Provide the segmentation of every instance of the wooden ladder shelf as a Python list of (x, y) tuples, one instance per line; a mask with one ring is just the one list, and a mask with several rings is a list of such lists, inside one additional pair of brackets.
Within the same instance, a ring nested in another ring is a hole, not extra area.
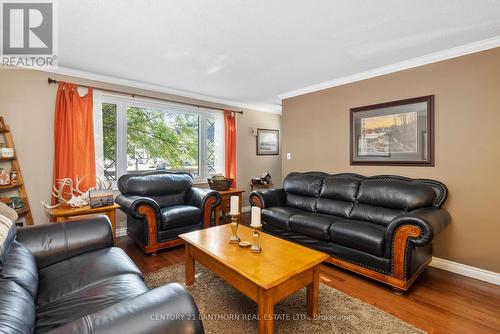
[(33, 225), (33, 219), (25, 187), (19, 162), (17, 158), (17, 152), (16, 152), (11, 132), (9, 126), (4, 123), (3, 117), (0, 117), (0, 135), (3, 135), (5, 144), (7, 148), (14, 148), (14, 156), (10, 158), (0, 158), (0, 162), (5, 163), (11, 163), (11, 170), (14, 169), (17, 171), (17, 183), (6, 185), (0, 185), (0, 193), (12, 191), (17, 191), (19, 196), (23, 201), (25, 207), (21, 210), (16, 210), (18, 214), (19, 218), (25, 218), (25, 225)]

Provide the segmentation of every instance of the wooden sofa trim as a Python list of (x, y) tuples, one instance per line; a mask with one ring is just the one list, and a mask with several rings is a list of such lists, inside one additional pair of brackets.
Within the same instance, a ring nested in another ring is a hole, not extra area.
[(335, 265), (362, 275), (367, 277), (389, 285), (398, 290), (407, 291), (411, 285), (419, 275), (427, 266), (430, 262), (430, 260), (423, 264), (415, 274), (407, 280), (401, 279), (395, 277), (390, 275), (386, 275), (370, 269), (342, 260), (338, 259), (334, 257), (330, 257), (326, 262)]
[(210, 196), (206, 201), (203, 208), (203, 224), (204, 228), (206, 228), (210, 227), (212, 210), (212, 206), (216, 203), (217, 198), (212, 196)]
[(395, 278), (400, 280), (404, 280), (405, 274), (407, 246), (410, 238), (418, 238), (421, 234), (421, 229), (414, 225), (404, 225), (396, 229), (393, 239), (392, 250), (392, 265), (393, 269), (392, 274)]

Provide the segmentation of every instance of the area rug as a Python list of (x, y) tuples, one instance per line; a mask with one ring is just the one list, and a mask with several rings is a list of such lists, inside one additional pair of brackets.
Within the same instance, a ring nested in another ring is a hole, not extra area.
[[(424, 332), (383, 311), (339, 291), (324, 284), (320, 284), (320, 289), (318, 305), (319, 315), (313, 319), (306, 314), (306, 293), (303, 289), (279, 303), (275, 308), (276, 315), (275, 328), (275, 333), (306, 333), (310, 334), (337, 333), (400, 333), (411, 334)], [(188, 288), (195, 300), (199, 309), (206, 334), (234, 333), (257, 334), (257, 305), (251, 300), (201, 265), (196, 265), (195, 284)], [(174, 281), (184, 285), (184, 264), (179, 264), (164, 268), (156, 272), (144, 275), (146, 283), (151, 289)]]

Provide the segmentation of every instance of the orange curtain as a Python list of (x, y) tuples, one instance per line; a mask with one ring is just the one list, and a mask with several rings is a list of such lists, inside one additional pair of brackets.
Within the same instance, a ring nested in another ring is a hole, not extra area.
[(224, 113), (225, 137), (225, 173), (227, 178), (231, 178), (234, 180), (232, 187), (236, 187), (236, 116), (234, 112), (225, 110)]
[(96, 178), (95, 150), (94, 143), (93, 110), (93, 93), (92, 88), (88, 88), (88, 93), (84, 96), (79, 95), (77, 85), (63, 82), (59, 82), (56, 99), (54, 127), (55, 144), (54, 151), (54, 168), (53, 173), (54, 185), (57, 185), (57, 179), (66, 178), (71, 178), (75, 184), (77, 176), (80, 179), (84, 178), (80, 185), (80, 191), (86, 191), (91, 187), (95, 186)]

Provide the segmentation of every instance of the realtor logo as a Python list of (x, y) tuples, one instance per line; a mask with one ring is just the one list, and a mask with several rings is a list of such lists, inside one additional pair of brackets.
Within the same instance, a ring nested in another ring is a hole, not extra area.
[(57, 58), (55, 55), (55, 26), (54, 3), (51, 1), (26, 2), (22, 1), (1, 1), (1, 16), (2, 20), (1, 27), (2, 31), (1, 35), (2, 39), (1, 50), (3, 65), (26, 67), (53, 67)]

